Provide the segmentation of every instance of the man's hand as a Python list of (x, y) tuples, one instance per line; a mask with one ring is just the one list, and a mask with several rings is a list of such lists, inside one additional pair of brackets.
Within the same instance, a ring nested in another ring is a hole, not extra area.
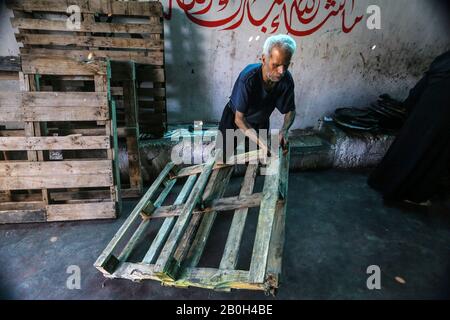
[(286, 156), (288, 152), (289, 141), (288, 140), (288, 132), (287, 132), (283, 130), (279, 132), (279, 143), (283, 150), (283, 156)]

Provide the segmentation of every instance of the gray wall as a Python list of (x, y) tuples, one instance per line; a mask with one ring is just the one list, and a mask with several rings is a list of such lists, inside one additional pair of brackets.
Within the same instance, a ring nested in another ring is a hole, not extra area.
[[(406, 97), (410, 87), (415, 84), (434, 57), (450, 49), (449, 26), (442, 15), (442, 9), (431, 0), (357, 0), (354, 12), (358, 15), (364, 14), (370, 4), (380, 5), (382, 17), (382, 30), (369, 31), (366, 25), (368, 15), (348, 34), (342, 32), (340, 15), (332, 18), (314, 34), (304, 37), (295, 37), (299, 50), (293, 60), (292, 72), (296, 85), (296, 100), (298, 116), (294, 128), (303, 128), (316, 125), (318, 119), (342, 106), (363, 106), (385, 92), (402, 99)], [(259, 61), (261, 48), (268, 35), (261, 32), (260, 27), (256, 27), (245, 21), (237, 29), (224, 31), (199, 26), (190, 21), (175, 4), (172, 19), (166, 22), (166, 64), (168, 86), (169, 122), (187, 122), (197, 120), (218, 121), (236, 78), (247, 64)], [(270, 1), (256, 1), (261, 10), (254, 10), (263, 16)], [(274, 127), (281, 125), (283, 117), (275, 112), (272, 120)], [(280, 23), (279, 33), (286, 33)], [(168, 0), (163, 1), (167, 8)]]
[[(343, 33), (341, 15), (331, 18), (317, 31), (311, 35), (303, 37), (295, 37), (299, 49), (293, 60), (292, 72), (296, 85), (296, 100), (298, 116), (294, 128), (314, 127), (320, 118), (341, 106), (365, 106), (382, 93), (390, 93), (395, 97), (403, 99), (425, 70), (434, 57), (450, 49), (449, 26), (444, 18), (442, 8), (431, 0), (357, 0), (352, 14), (347, 6), (348, 25), (353, 21), (351, 17), (364, 14), (370, 4), (380, 5), (382, 17), (382, 30), (369, 31), (366, 26), (367, 15), (350, 33)], [(165, 20), (166, 65), (168, 96), (168, 117), (170, 123), (191, 122), (195, 120), (218, 121), (232, 89), (235, 80), (240, 72), (247, 64), (259, 61), (261, 48), (268, 35), (249, 23), (247, 16), (236, 30), (223, 30), (203, 27), (191, 22), (174, 1), (171, 20)], [(12, 13), (4, 7), (3, 1), (0, 2), (0, 55), (14, 55), (19, 52), (9, 20)], [(268, 10), (268, 1), (259, 0), (252, 8), (255, 17), (262, 17)], [(230, 0), (229, 8), (217, 15), (210, 14), (205, 17), (212, 20), (230, 16), (233, 9), (240, 1)], [(273, 117), (273, 127), (281, 126), (282, 118), (276, 111)], [(274, 8), (273, 13), (264, 25), (269, 28), (278, 8)], [(280, 23), (279, 33), (285, 33), (284, 23)], [(168, 0), (161, 0), (167, 10)]]

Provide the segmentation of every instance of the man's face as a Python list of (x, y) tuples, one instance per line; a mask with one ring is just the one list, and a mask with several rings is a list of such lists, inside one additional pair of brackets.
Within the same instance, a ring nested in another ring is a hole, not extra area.
[(262, 57), (264, 67), (264, 71), (266, 76), (269, 80), (273, 82), (277, 82), (281, 80), (288, 68), (290, 64), (291, 59), (291, 55), (283, 49), (276, 47), (274, 47), (271, 52), (269, 59), (264, 55)]

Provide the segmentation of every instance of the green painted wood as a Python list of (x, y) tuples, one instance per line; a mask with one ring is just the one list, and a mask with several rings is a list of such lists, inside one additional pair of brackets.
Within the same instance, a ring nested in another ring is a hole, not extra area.
[(197, 205), (205, 188), (212, 171), (212, 169), (215, 163), (215, 159), (211, 159), (204, 168), (193, 189), (186, 202), (182, 212), (178, 218), (176, 223), (172, 230), (172, 231), (167, 240), (155, 265), (155, 272), (159, 274), (162, 278), (167, 277), (173, 279), (173, 276), (168, 273), (171, 268), (171, 264), (173, 263), (173, 255), (180, 241), (192, 215), (192, 212)]
[[(143, 220), (138, 227), (122, 251), (118, 258), (119, 261), (126, 261), (133, 250), (142, 238), (149, 225), (151, 220)], [(171, 180), (165, 187), (153, 205), (155, 209), (156, 208), (160, 207), (176, 183), (176, 180)]]
[(273, 167), (274, 169), (271, 175), (266, 175), (263, 190), (263, 197), (260, 208), (257, 227), (257, 230), (254, 243), (250, 268), (250, 283), (264, 283), (266, 276), (266, 271), (269, 247), (272, 234), (272, 228), (274, 223), (276, 207), (279, 195), (280, 171), (279, 173), (280, 160), (279, 162), (280, 152), (279, 152), (278, 157), (272, 156), (269, 160), (268, 165)]
[[(228, 235), (223, 255), (221, 261), (220, 265), (220, 269), (235, 269), (238, 259), (240, 246), (247, 216), (248, 208), (244, 208), (235, 211)], [(258, 168), (258, 165), (248, 165), (244, 179), (244, 181), (240, 192), (240, 196), (252, 195)]]
[(119, 243), (124, 237), (127, 232), (137, 218), (140, 218), (141, 209), (142, 210), (157, 192), (159, 187), (167, 177), (169, 173), (174, 167), (174, 163), (170, 162), (166, 166), (161, 172), (157, 178), (141, 199), (130, 214), (124, 223), (117, 232), (94, 264), (100, 271), (104, 272), (103, 267), (111, 257), (113, 257), (112, 253), (116, 248)]
[[(167, 217), (164, 221), (155, 238), (147, 251), (147, 252), (142, 261), (142, 263), (149, 264), (153, 263), (156, 257), (156, 255), (161, 249), (169, 235), (176, 221), (176, 217)], [(193, 175), (188, 178), (179, 194), (174, 203), (174, 205), (180, 205), (184, 203), (190, 192), (197, 178), (197, 175)]]

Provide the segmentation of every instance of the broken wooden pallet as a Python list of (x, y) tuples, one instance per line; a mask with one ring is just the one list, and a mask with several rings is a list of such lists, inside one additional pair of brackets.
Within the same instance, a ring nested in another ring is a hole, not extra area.
[[(138, 104), (143, 116), (139, 117), (142, 132), (158, 136), (162, 136), (167, 127), (165, 94), (164, 55), (164, 27), (162, 15), (162, 4), (157, 1), (138, 2), (133, 0), (129, 2), (106, 0), (71, 0), (67, 1), (51, 0), (44, 1), (32, 0), (8, 0), (9, 7), (14, 10), (14, 16), (11, 20), (12, 26), (19, 29), (16, 39), (24, 45), (20, 50), (23, 60), (38, 58), (56, 56), (75, 59), (68, 65), (62, 65), (62, 68), (70, 68), (73, 64), (89, 60), (93, 57), (107, 59), (115, 61), (131, 61), (144, 65), (137, 69), (150, 68), (154, 70), (139, 81), (139, 87), (145, 81), (151, 85), (144, 86), (147, 90), (139, 90), (138, 97), (151, 97)], [(66, 12), (71, 5), (78, 6), (80, 15), (79, 25), (74, 25), (69, 18), (72, 12)], [(45, 70), (30, 70), (25, 67), (23, 72), (45, 74)], [(155, 114), (154, 105), (158, 106), (159, 113)]]
[[(178, 168), (172, 163), (168, 164), (142, 198), (94, 264), (107, 278), (121, 278), (137, 281), (150, 279), (159, 281), (165, 285), (179, 287), (198, 287), (219, 290), (243, 289), (258, 290), (274, 293), (279, 284), (281, 271), (288, 184), (289, 156), (278, 155), (270, 157), (265, 170), (272, 170), (270, 175), (265, 176), (263, 190), (259, 193), (253, 193), (255, 181), (260, 165), (252, 161), (260, 155), (256, 153), (236, 156), (240, 158), (247, 156), (250, 161), (238, 196), (224, 197), (235, 166), (218, 165), (212, 160), (202, 165), (183, 168)], [(198, 266), (210, 238), (210, 233), (218, 215), (226, 211), (234, 212), (220, 263), (216, 268)], [(259, 208), (259, 212), (249, 270), (237, 269), (239, 255), (249, 208)], [(183, 186), (175, 199), (172, 189), (177, 182), (181, 182)]]

